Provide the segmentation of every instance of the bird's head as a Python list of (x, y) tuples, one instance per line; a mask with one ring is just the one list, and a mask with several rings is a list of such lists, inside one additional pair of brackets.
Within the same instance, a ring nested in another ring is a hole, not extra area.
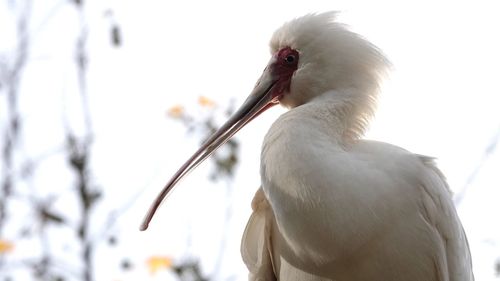
[(250, 121), (269, 108), (279, 103), (290, 108), (299, 106), (321, 96), (327, 95), (331, 98), (326, 102), (333, 102), (342, 106), (341, 111), (353, 134), (363, 130), (366, 121), (372, 114), (380, 77), (386, 70), (388, 63), (379, 50), (360, 36), (350, 31), (343, 25), (335, 21), (335, 12), (318, 14), (310, 14), (286, 23), (275, 32), (271, 40), (271, 51), (272, 57), (252, 92), (240, 108), (230, 117), (228, 121), (211, 136), (176, 173), (160, 193), (151, 207), (141, 227), (145, 230), (161, 202), (178, 181), (203, 161)]
[[(372, 105), (378, 89), (380, 78), (387, 71), (388, 62), (379, 49), (357, 34), (351, 31), (344, 25), (335, 21), (336, 13), (332, 12), (317, 14), (311, 14), (298, 18), (286, 23), (274, 33), (270, 43), (272, 58), (267, 70), (263, 75), (271, 75), (286, 76), (286, 80), (278, 76), (276, 81), (285, 81), (289, 84), (277, 88), (287, 90), (280, 94), (280, 103), (285, 106), (291, 108), (305, 103), (327, 92), (334, 91), (338, 93), (338, 99), (347, 102), (360, 105), (367, 102)], [(289, 60), (294, 60), (290, 67), (294, 69), (293, 73), (276, 71), (289, 64)], [(371, 112), (371, 108), (364, 108)]]

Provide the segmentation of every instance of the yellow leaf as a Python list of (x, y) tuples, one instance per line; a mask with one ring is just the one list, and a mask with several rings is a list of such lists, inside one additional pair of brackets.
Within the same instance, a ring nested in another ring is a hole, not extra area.
[(11, 242), (1, 239), (0, 240), (0, 254), (10, 252), (14, 249), (14, 244)]
[(216, 103), (212, 100), (204, 96), (200, 96), (198, 100), (198, 102), (201, 106), (208, 107), (213, 107), (215, 104)]
[(158, 270), (163, 269), (167, 269), (171, 267), (172, 265), (172, 260), (170, 257), (162, 256), (151, 256), (147, 261), (147, 265), (149, 269), (151, 274), (155, 274)]
[(179, 118), (183, 115), (184, 111), (184, 110), (183, 106), (179, 105), (177, 105), (172, 107), (167, 111), (167, 113), (168, 115), (173, 118)]

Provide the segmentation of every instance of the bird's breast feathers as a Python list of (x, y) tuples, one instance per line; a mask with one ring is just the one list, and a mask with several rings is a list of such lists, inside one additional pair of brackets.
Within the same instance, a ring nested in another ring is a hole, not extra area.
[[(296, 255), (315, 262), (328, 264), (333, 260), (355, 255), (365, 247), (376, 237), (386, 235), (389, 230), (395, 233), (411, 232), (420, 225), (427, 227), (427, 223), (422, 217), (423, 201), (427, 192), (425, 187), (434, 184), (431, 188), (436, 188), (433, 192), (449, 201), (449, 195), (446, 186), (436, 174), (432, 176), (438, 184), (422, 182), (421, 178), (426, 178), (432, 171), (418, 156), (395, 146), (378, 142), (361, 140), (348, 148), (342, 147), (331, 134), (317, 128), (326, 125), (316, 118), (297, 118), (285, 115), (274, 124), (265, 139), (262, 152), (261, 173), (263, 189), (275, 214), (278, 227), (283, 236)], [(409, 238), (432, 245), (437, 242), (426, 236), (427, 229), (420, 233), (412, 233)]]

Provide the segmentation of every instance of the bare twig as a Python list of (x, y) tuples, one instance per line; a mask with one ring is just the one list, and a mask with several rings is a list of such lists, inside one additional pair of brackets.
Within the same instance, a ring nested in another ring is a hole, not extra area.
[(78, 227), (78, 236), (80, 239), (82, 247), (82, 258), (84, 266), (82, 271), (84, 281), (93, 281), (93, 257), (95, 248), (95, 244), (91, 237), (90, 228), (91, 212), (97, 200), (101, 195), (101, 191), (95, 190), (90, 186), (88, 164), (92, 142), (93, 131), (92, 127), (88, 100), (86, 78), (87, 65), (88, 61), (86, 49), (87, 35), (88, 35), (82, 1), (73, 1), (79, 14), (79, 18), (81, 29), (76, 44), (76, 63), (82, 109), (86, 131), (82, 139), (78, 139), (69, 131), (67, 137), (68, 147), (71, 166), (77, 176), (77, 190), (81, 208), (81, 216), (80, 223)]
[(454, 201), (456, 205), (460, 205), (465, 196), (467, 191), (471, 185), (475, 180), (481, 170), (487, 161), (494, 153), (500, 140), (500, 126), (494, 135), (491, 139), (487, 147), (485, 148), (481, 158), (467, 179), (464, 185), (461, 189), (454, 197)]
[[(21, 121), (18, 104), (19, 96), (20, 77), (26, 63), (28, 55), (29, 45), (28, 36), (25, 36), (28, 32), (27, 28), (31, 10), (31, 0), (24, 1), (25, 6), (21, 8), (21, 13), (17, 20), (17, 46), (12, 65), (7, 65), (4, 70), (7, 72), (3, 75), (2, 88), (6, 86), (6, 93), (7, 105), (6, 110), (7, 114), (7, 125), (3, 134), (2, 155), (3, 168), (2, 172), (3, 174), (0, 189), (0, 237), (2, 237), (4, 226), (5, 228), (8, 211), (9, 200), (13, 192), (15, 183), (10, 171), (14, 169), (14, 154), (16, 150), (20, 134)], [(0, 268), (4, 263), (4, 256), (0, 254)]]

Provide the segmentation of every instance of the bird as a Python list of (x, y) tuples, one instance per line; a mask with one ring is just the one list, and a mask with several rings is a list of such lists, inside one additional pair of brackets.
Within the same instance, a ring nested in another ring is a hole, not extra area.
[(155, 200), (141, 226), (141, 231), (146, 229), (160, 204), (180, 179), (201, 163), (243, 127), (263, 112), (278, 104), (289, 109), (273, 123), (263, 141), (260, 170), (261, 183), (251, 203), (252, 211), (244, 232), (241, 244), (241, 256), (249, 271), (248, 280), (318, 281), (323, 280), (348, 281), (469, 281), (474, 280), (470, 251), (466, 235), (453, 203), (451, 191), (442, 172), (436, 166), (434, 158), (413, 153), (392, 144), (364, 139), (363, 135), (374, 114), (382, 82), (390, 72), (391, 64), (380, 49), (339, 21), (337, 11), (307, 14), (289, 21), (275, 31), (270, 42), (271, 58), (253, 90), (238, 110), (212, 135), (202, 145), (174, 175)]

